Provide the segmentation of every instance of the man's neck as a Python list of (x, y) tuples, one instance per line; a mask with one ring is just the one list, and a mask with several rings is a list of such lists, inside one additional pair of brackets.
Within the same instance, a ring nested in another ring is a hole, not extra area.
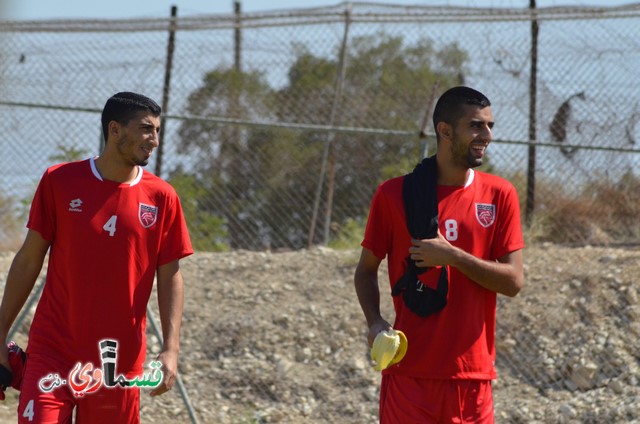
[(470, 169), (456, 166), (452, 164), (445, 159), (442, 159), (438, 154), (437, 158), (438, 170), (438, 185), (453, 186), (465, 186), (470, 174)]
[(140, 167), (133, 165), (123, 163), (120, 161), (110, 159), (108, 156), (103, 154), (94, 160), (97, 171), (98, 171), (103, 179), (114, 181), (120, 183), (132, 183), (137, 177), (140, 171)]

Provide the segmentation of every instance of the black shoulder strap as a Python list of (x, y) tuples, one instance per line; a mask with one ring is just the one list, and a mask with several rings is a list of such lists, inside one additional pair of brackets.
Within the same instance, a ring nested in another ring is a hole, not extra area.
[[(437, 182), (437, 170), (436, 155), (425, 159), (415, 167), (413, 171), (405, 176), (403, 183), (403, 199), (405, 210), (406, 223), (408, 230), (412, 237), (419, 239), (432, 238), (436, 238), (438, 227), (438, 205), (436, 188)], [(424, 218), (429, 216), (429, 220)]]
[[(411, 173), (405, 175), (403, 182), (402, 191), (406, 223), (410, 236), (419, 239), (436, 237), (438, 228), (438, 208), (436, 188), (437, 180), (437, 168), (436, 155), (424, 159), (417, 165)], [(406, 259), (407, 264), (405, 274), (394, 286), (392, 290), (392, 296), (396, 296), (406, 289), (408, 284), (416, 281), (418, 274), (427, 270), (417, 267), (408, 255)]]
[[(413, 171), (404, 177), (402, 190), (407, 230), (413, 238), (420, 239), (436, 238), (438, 229), (438, 205), (436, 188), (437, 184), (437, 168), (436, 155), (425, 159), (415, 167)], [(392, 289), (392, 297), (404, 293), (403, 297), (407, 306), (420, 316), (426, 316), (441, 309), (445, 306), (448, 292), (448, 276), (447, 267), (443, 267), (438, 280), (437, 291), (426, 287), (420, 287), (416, 288), (417, 276), (429, 269), (417, 267), (411, 258), (407, 255), (406, 260), (407, 264), (405, 273), (394, 285)]]

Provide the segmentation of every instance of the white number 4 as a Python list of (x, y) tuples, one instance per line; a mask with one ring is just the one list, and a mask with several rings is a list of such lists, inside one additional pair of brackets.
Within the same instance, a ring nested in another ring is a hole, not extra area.
[(116, 231), (116, 223), (117, 217), (118, 216), (114, 215), (110, 217), (108, 221), (104, 224), (103, 229), (108, 232), (111, 237), (113, 237)]
[(22, 416), (28, 419), (29, 422), (33, 421), (34, 417), (34, 401), (32, 398), (27, 404), (24, 411)]

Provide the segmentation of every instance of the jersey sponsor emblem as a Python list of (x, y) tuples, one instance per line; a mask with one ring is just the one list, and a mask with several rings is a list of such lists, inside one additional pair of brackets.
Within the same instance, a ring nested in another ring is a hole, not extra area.
[(141, 203), (139, 203), (139, 209), (138, 214), (140, 222), (144, 228), (148, 228), (155, 224), (157, 219), (158, 211), (158, 207)]
[(78, 198), (71, 201), (70, 200), (69, 207), (69, 211), (78, 212), (82, 212), (82, 211), (81, 207), (83, 202), (81, 199)]
[(490, 226), (495, 222), (496, 212), (496, 208), (494, 204), (475, 203), (476, 218), (481, 225), (486, 228)]

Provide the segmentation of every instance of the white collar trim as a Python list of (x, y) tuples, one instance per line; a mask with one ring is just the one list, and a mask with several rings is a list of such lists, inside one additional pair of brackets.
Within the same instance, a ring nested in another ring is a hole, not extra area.
[(464, 188), (465, 188), (469, 187), (472, 183), (474, 179), (475, 175), (475, 173), (473, 169), (470, 169), (470, 173), (468, 178), (464, 186)]
[[(100, 174), (95, 164), (95, 157), (91, 157), (90, 160), (90, 164), (91, 170), (93, 174), (98, 180), (103, 181), (104, 181), (103, 177)], [(128, 185), (133, 186), (137, 184), (141, 181), (143, 174), (144, 169), (139, 166), (136, 166), (137, 170), (137, 175), (135, 179)]]

